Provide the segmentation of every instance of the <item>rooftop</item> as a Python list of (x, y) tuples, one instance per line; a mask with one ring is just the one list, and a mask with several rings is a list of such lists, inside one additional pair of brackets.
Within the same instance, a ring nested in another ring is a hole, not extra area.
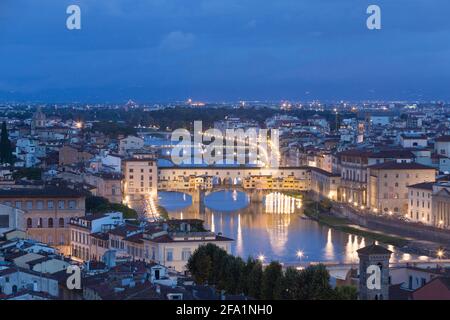
[(10, 188), (0, 188), (0, 198), (11, 198), (28, 197), (32, 198), (36, 197), (41, 198), (74, 198), (85, 197), (87, 194), (83, 191), (76, 190), (65, 187), (49, 186), (44, 186), (40, 187), (36, 187), (16, 188), (18, 187)]
[(375, 255), (384, 254), (389, 255), (393, 252), (379, 245), (373, 244), (368, 246), (362, 248), (358, 250), (357, 251), (358, 254), (367, 255)]
[(392, 170), (436, 170), (435, 168), (431, 167), (419, 163), (413, 162), (409, 163), (390, 161), (389, 162), (385, 162), (380, 164), (376, 164), (368, 167), (371, 169)]

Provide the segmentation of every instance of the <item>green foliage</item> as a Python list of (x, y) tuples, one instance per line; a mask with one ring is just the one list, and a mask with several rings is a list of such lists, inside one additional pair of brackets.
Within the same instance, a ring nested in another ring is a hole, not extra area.
[(108, 199), (102, 197), (94, 196), (90, 196), (86, 198), (86, 211), (94, 214), (98, 214), (112, 212), (122, 212), (125, 219), (136, 219), (138, 216), (136, 211), (123, 204), (110, 203)]
[(239, 258), (228, 254), (222, 249), (213, 244), (208, 244), (199, 247), (188, 260), (187, 268), (197, 283), (210, 285), (229, 294), (241, 294), (258, 299), (313, 300), (323, 300), (332, 299), (345, 300), (357, 298), (356, 289), (352, 287), (341, 287), (334, 290), (329, 283), (329, 274), (324, 265), (314, 265), (302, 270), (287, 268), (284, 273), (281, 264), (275, 261), (264, 268), (260, 262), (250, 257), (246, 262)]
[(356, 287), (354, 286), (340, 286), (335, 288), (334, 293), (334, 299), (337, 300), (356, 300), (358, 297), (358, 292)]
[(243, 281), (245, 285), (244, 289), (244, 293), (249, 296), (257, 299), (261, 299), (261, 286), (263, 275), (263, 267), (260, 261), (249, 258), (245, 267), (243, 278)]
[(165, 220), (169, 220), (169, 215), (167, 210), (163, 207), (159, 205), (158, 204), (157, 209), (160, 214), (160, 217), (164, 219)]
[(328, 212), (331, 210), (332, 206), (332, 202), (328, 199), (324, 199), (319, 202), (319, 207), (321, 211)]
[(325, 266), (321, 264), (318, 265), (310, 266), (300, 272), (297, 284), (298, 295), (295, 299), (304, 300), (327, 300), (333, 298), (333, 290), (329, 283), (330, 278)]
[(29, 180), (42, 180), (42, 169), (38, 168), (21, 168), (13, 173), (13, 179), (17, 180), (25, 178)]
[(267, 300), (277, 300), (281, 299), (283, 290), (282, 286), (283, 274), (282, 267), (280, 263), (276, 261), (272, 261), (264, 270), (262, 279), (261, 292), (261, 298)]
[(191, 256), (188, 262), (187, 266), (191, 273), (193, 277), (195, 282), (202, 285), (207, 284), (211, 273), (212, 266), (211, 257), (207, 254), (206, 250), (197, 250), (195, 254)]
[(0, 164), (13, 164), (13, 160), (12, 148), (11, 143), (9, 139), (7, 129), (6, 122), (3, 122), (2, 125), (0, 139)]

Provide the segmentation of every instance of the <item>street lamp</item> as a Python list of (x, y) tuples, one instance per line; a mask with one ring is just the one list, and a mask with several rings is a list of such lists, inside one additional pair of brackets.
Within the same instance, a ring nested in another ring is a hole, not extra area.
[(301, 260), (304, 256), (304, 252), (300, 250), (298, 250), (296, 254), (297, 257)]
[(442, 259), (444, 255), (444, 250), (443, 249), (439, 249), (437, 252), (437, 255), (439, 259)]
[(262, 254), (261, 253), (258, 257), (258, 260), (262, 263), (264, 263), (265, 259), (265, 256)]

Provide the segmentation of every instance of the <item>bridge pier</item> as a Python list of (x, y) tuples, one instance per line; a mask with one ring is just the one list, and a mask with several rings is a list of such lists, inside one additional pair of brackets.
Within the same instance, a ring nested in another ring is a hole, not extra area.
[(192, 198), (192, 209), (197, 213), (201, 214), (205, 212), (204, 197), (205, 199), (205, 192), (203, 189), (199, 188), (198, 189), (190, 190), (190, 192), (189, 192)]
[[(250, 191), (250, 203), (262, 203), (267, 192), (263, 190), (259, 189), (254, 189)], [(248, 190), (247, 192), (249, 192)]]

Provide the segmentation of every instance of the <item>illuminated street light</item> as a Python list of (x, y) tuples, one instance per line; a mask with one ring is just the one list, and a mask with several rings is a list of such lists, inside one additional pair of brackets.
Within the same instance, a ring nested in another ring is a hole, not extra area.
[(265, 256), (262, 254), (261, 253), (258, 257), (258, 260), (262, 263), (264, 263), (265, 259)]
[(300, 250), (298, 252), (297, 250), (296, 256), (300, 259), (304, 257), (304, 252)]
[(437, 252), (437, 255), (439, 259), (442, 259), (444, 255), (444, 250), (443, 249), (439, 249)]

